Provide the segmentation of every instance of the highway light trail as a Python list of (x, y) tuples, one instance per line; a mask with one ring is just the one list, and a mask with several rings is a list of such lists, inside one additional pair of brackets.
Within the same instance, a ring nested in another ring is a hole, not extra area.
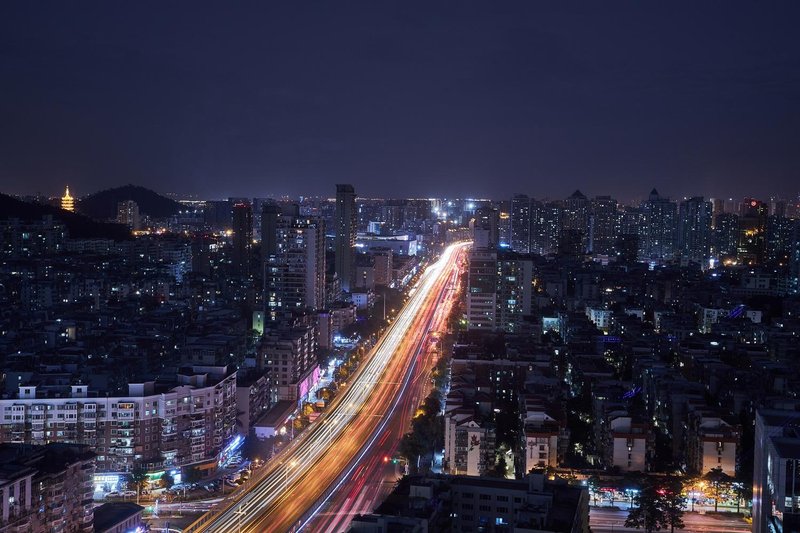
[[(387, 331), (325, 413), (287, 448), (272, 460), (263, 473), (233, 499), (222, 504), (219, 509), (206, 514), (185, 531), (231, 532), (280, 530), (279, 521), (261, 523), (263, 516), (273, 511), (277, 505), (292, 506), (292, 512), (306, 504), (305, 510), (311, 509), (328, 486), (325, 480), (337, 477), (373, 433), (379, 422), (366, 420), (371, 417), (369, 410), (383, 409), (378, 415), (384, 418), (394, 405), (403, 374), (385, 375), (388, 366), (397, 371), (408, 366), (398, 358), (409, 355), (409, 344), (424, 338), (426, 317), (435, 311), (440, 295), (449, 279), (459, 254), (469, 244), (459, 243), (448, 247), (436, 263), (429, 266), (421, 276), (416, 290)], [(319, 460), (335, 444), (347, 456), (344, 465), (325, 464)], [(291, 511), (285, 510), (284, 523)], [(368, 416), (359, 416), (366, 408)], [(345, 435), (346, 428), (352, 429)]]

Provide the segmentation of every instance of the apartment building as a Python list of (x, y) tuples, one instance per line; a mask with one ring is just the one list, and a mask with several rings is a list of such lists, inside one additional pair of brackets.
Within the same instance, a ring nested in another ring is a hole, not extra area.
[(523, 418), (522, 422), (524, 431), (521, 433), (522, 445), (524, 452), (524, 472), (547, 467), (556, 468), (562, 463), (565, 457), (569, 441), (569, 431), (566, 426), (566, 417), (561, 407), (545, 397), (539, 395), (527, 394), (521, 401)]
[(94, 455), (86, 446), (56, 443), (33, 447), (17, 444), (0, 444), (0, 521), (0, 533), (87, 533), (93, 531), (93, 498)]
[(616, 467), (623, 471), (646, 471), (650, 445), (649, 441), (651, 438), (646, 424), (635, 422), (631, 416), (618, 416), (612, 413), (608, 422), (604, 436), (605, 464), (610, 467)]
[(728, 423), (711, 410), (705, 409), (694, 409), (689, 412), (686, 449), (688, 469), (693, 473), (702, 475), (715, 468), (719, 468), (726, 474), (732, 477), (736, 476), (737, 451), (740, 435), (739, 428)]
[(20, 385), (17, 397), (0, 399), (0, 441), (16, 443), (41, 445), (58, 442), (88, 445), (95, 452), (98, 472), (130, 473), (136, 466), (151, 470), (176, 467), (213, 460), (235, 432), (236, 410), (236, 371), (225, 367), (194, 367), (183, 368), (169, 381), (159, 379), (129, 384), (127, 396), (104, 396), (83, 384), (67, 386), (62, 390), (37, 388), (33, 383)]
[(448, 473), (475, 476), (483, 475), (495, 465), (495, 426), (468, 408), (460, 408), (449, 412), (445, 416), (445, 468)]
[(259, 366), (268, 372), (274, 389), (277, 400), (297, 401), (306, 396), (311, 389), (318, 383), (320, 371), (316, 356), (318, 330), (315, 323), (309, 320), (301, 320), (293, 324), (282, 328), (269, 331), (262, 340), (259, 350), (260, 362)]

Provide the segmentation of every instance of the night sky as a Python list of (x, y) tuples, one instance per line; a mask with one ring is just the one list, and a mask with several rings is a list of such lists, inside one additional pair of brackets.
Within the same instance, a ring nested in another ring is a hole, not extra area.
[(611, 194), (625, 200), (644, 197), (655, 185), (664, 195), (794, 197), (800, 190), (800, 2), (507, 2), (317, 2), (296, 1), (202, 4), (198, 2), (3, 2), (0, 6), (0, 192), (60, 194), (67, 182), (78, 195), (128, 183), (205, 197), (333, 194), (336, 182), (351, 182), (363, 196), (469, 196), (503, 198), (520, 191), (537, 197), (564, 198), (578, 187), (588, 195)]

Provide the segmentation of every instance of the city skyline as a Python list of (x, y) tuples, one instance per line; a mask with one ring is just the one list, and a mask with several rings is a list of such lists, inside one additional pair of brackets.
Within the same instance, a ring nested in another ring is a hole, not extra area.
[[(517, 191), (507, 196), (449, 195), (416, 195), (407, 196), (400, 194), (381, 196), (358, 194), (356, 199), (367, 201), (380, 201), (397, 199), (440, 200), (460, 200), (482, 202), (497, 202), (510, 201), (515, 197), (521, 195), (527, 196), (531, 199), (543, 202), (557, 202), (568, 200), (572, 193), (578, 192), (591, 199), (610, 198), (617, 201), (619, 206), (637, 206), (646, 201), (652, 190), (662, 190), (656, 185), (635, 192), (634, 196), (624, 197), (609, 195), (607, 191), (591, 191), (566, 187), (562, 196), (535, 196), (524, 190)], [(207, 196), (154, 189), (146, 188), (160, 195), (182, 202), (225, 201), (231, 199), (240, 199), (288, 201), (311, 199), (335, 200), (335, 194), (306, 194), (268, 193), (258, 194)], [(775, 194), (734, 196), (729, 194), (706, 195), (690, 192), (674, 195), (663, 193), (663, 197), (672, 201), (682, 201), (697, 197), (726, 202), (738, 202), (754, 198), (764, 201), (800, 202), (800, 191), (796, 194), (785, 196)], [(62, 185), (60, 190), (51, 193), (40, 191), (31, 191), (23, 193), (0, 192), (21, 198), (36, 199), (42, 200), (64, 198), (70, 185)], [(89, 191), (76, 196), (74, 188), (70, 190), (70, 199), (74, 202), (79, 202), (84, 197), (105, 191), (128, 187), (140, 187), (142, 185), (125, 184), (118, 186), (111, 186)]]
[(65, 2), (9, 2), (0, 7), (0, 441), (0, 533), (181, 531), (185, 533), (473, 531), (767, 533), (800, 531), (800, 124), (800, 2), (754, 4), (739, 0), (649, 2), (349, 2), (345, 3)]
[(307, 9), (284, 5), (215, 9), (203, 4), (160, 6), (155, 17), (147, 6), (88, 5), (80, 11), (59, 3), (6, 5), (2, 25), (4, 96), (0, 106), (0, 176), (4, 191), (16, 194), (56, 191), (68, 182), (77, 192), (131, 183), (209, 197), (240, 196), (272, 191), (293, 195), (325, 193), (336, 182), (354, 183), (364, 196), (390, 196), (389, 184), (402, 184), (403, 196), (507, 196), (519, 192), (553, 198), (561, 197), (563, 182), (590, 194), (610, 194), (624, 201), (657, 187), (666, 196), (795, 196), (800, 157), (792, 144), (798, 136), (798, 55), (792, 23), (800, 7), (787, 1), (768, 10), (742, 3), (649, 5), (570, 6), (518, 3), (499, 8), (465, 3), (454, 9), (419, 5), (396, 9), (365, 4)]

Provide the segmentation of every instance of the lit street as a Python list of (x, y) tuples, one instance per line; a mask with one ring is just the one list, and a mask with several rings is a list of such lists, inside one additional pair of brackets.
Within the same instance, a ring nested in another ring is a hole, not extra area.
[[(334, 533), (347, 530), (350, 521), (355, 515), (371, 513), (394, 488), (396, 480), (401, 477), (404, 465), (386, 460), (395, 456), (396, 445), (408, 430), (418, 404), (428, 395), (430, 387), (430, 372), (435, 362), (437, 348), (420, 339), (414, 351), (417, 360), (415, 365), (409, 365), (406, 370), (407, 385), (399, 390), (399, 402), (396, 409), (388, 414), (385, 427), (377, 429), (381, 432), (378, 446), (365, 446), (357, 458), (344, 473), (329, 498), (314, 509), (313, 516), (304, 524), (308, 530)], [(453, 300), (450, 296), (459, 294), (457, 269), (452, 269), (445, 294), (440, 295), (440, 301), (426, 326), (424, 331), (441, 331), (445, 328)]]
[[(685, 528), (681, 531), (697, 533), (741, 533), (751, 531), (749, 524), (737, 516), (724, 514), (714, 515), (709, 515), (689, 512), (684, 514)], [(617, 510), (597, 508), (592, 507), (590, 511), (590, 523), (593, 533), (611, 533), (621, 531), (642, 531), (624, 527), (628, 514), (628, 510)]]
[[(332, 403), (329, 409), (305, 432), (279, 454), (233, 498), (199, 519), (186, 531), (286, 531), (304, 525), (303, 521), (313, 514), (318, 501), (343, 473), (360, 461), (367, 458), (367, 467), (373, 465), (375, 457), (391, 454), (408, 409), (414, 407), (422, 398), (412, 391), (423, 390), (414, 370), (418, 367), (417, 356), (421, 352), (430, 331), (445, 318), (446, 300), (457, 296), (455, 291), (449, 290), (457, 277), (460, 254), (467, 248), (468, 244), (454, 244), (445, 250), (439, 260), (426, 270), (410, 298), (374, 349), (370, 352), (348, 384)], [(397, 411), (405, 414), (393, 418)]]

